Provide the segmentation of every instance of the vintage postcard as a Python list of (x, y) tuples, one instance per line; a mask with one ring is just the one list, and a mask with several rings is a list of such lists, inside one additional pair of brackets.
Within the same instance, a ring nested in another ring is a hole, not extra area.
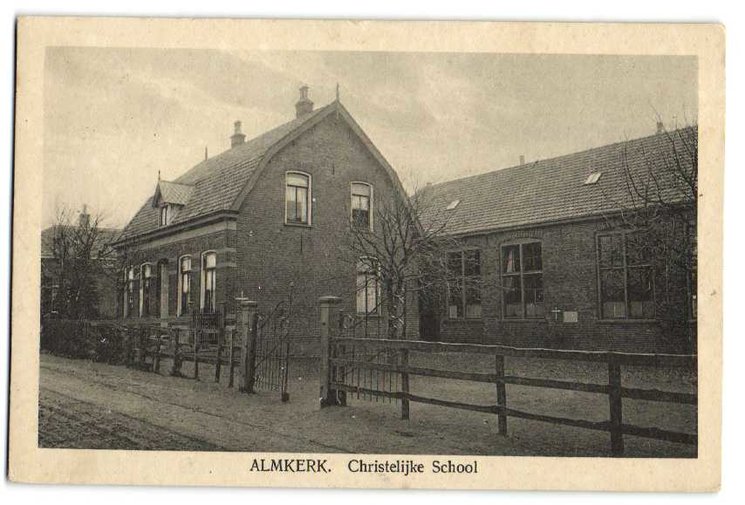
[(25, 17), (18, 20), (11, 359), (10, 479), (23, 482), (318, 487), (679, 491), (716, 491), (720, 481), (722, 188), (724, 128), (724, 28), (716, 25), (245, 20)]

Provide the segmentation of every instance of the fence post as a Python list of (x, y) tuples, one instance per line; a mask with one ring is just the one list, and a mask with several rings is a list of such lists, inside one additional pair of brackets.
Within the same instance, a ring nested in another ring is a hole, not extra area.
[(235, 368), (234, 363), (234, 336), (237, 329), (237, 325), (229, 334), (228, 340), (229, 342), (229, 352), (228, 350), (229, 358), (229, 378), (228, 387), (234, 387), (234, 372)]
[(617, 457), (623, 454), (624, 448), (622, 426), (622, 408), (621, 385), (621, 372), (620, 365), (617, 361), (614, 353), (609, 353), (608, 367), (609, 387), (610, 425), (612, 455)]
[[(402, 395), (401, 402), (401, 418), (404, 420), (409, 420), (410, 412), (409, 414), (410, 403), (408, 398), (409, 392), (409, 372), (401, 371), (401, 391)], [(409, 363), (409, 349), (401, 349), (401, 366), (408, 369)]]
[(331, 339), (338, 334), (337, 329), (338, 313), (341, 301), (340, 297), (330, 296), (323, 296), (319, 298), (320, 312), (320, 406), (323, 407), (334, 405), (339, 405), (339, 399), (336, 391), (331, 389), (330, 384), (332, 380), (332, 374), (330, 361), (331, 355)]
[(498, 433), (503, 436), (507, 436), (507, 414), (506, 410), (507, 406), (506, 386), (503, 380), (505, 376), (505, 359), (503, 355), (496, 355), (495, 365), (496, 381), (497, 402), (498, 412)]
[(221, 309), (218, 313), (217, 320), (217, 326), (218, 326), (216, 358), (215, 369), (215, 382), (219, 383), (221, 374), (222, 347), (224, 343), (225, 315), (225, 304), (223, 301)]
[(256, 316), (257, 302), (242, 298), (238, 298), (238, 312), (236, 316), (237, 329), (239, 329), (241, 337), (241, 354), (239, 366), (239, 391), (244, 392), (253, 392), (253, 386), (255, 369), (251, 365), (250, 361), (252, 334), (251, 328)]
[(172, 367), (170, 373), (171, 376), (181, 376), (181, 369), (180, 346), (180, 331), (178, 327), (171, 327), (169, 332), (171, 336), (172, 343), (173, 349), (173, 360)]

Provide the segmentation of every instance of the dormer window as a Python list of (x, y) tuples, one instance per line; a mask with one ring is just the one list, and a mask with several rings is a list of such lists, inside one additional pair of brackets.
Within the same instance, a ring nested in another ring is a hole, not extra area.
[(592, 185), (596, 184), (599, 180), (602, 174), (602, 172), (594, 172), (588, 176), (584, 183), (584, 185)]
[(171, 209), (169, 204), (165, 204), (160, 207), (159, 226), (166, 226), (170, 224), (171, 218)]

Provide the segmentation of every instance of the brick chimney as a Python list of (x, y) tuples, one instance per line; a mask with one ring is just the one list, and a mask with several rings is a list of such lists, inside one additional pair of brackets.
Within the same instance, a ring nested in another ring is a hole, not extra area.
[(659, 134), (663, 133), (665, 130), (664, 123), (661, 121), (657, 121), (656, 126), (656, 133)]
[(300, 97), (298, 101), (295, 105), (296, 111), (296, 117), (298, 118), (312, 112), (314, 104), (308, 97), (308, 91), (309, 89), (307, 85), (303, 85), (303, 86), (299, 88), (300, 93)]
[(231, 141), (231, 148), (241, 145), (245, 143), (246, 135), (241, 132), (241, 121), (235, 121), (234, 126), (234, 134), (230, 137)]

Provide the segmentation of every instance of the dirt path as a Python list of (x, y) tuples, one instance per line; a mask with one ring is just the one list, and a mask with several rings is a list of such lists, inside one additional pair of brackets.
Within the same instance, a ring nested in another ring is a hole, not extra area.
[[(410, 422), (400, 420), (398, 407), (394, 404), (350, 399), (349, 407), (320, 409), (318, 405), (317, 363), (312, 362), (293, 364), (290, 384), (291, 402), (281, 404), (276, 391), (247, 395), (214, 380), (214, 370), (207, 367), (202, 372), (203, 381), (178, 378), (97, 363), (42, 355), (40, 379), (40, 446), (45, 447), (104, 448), (115, 449), (351, 453), (538, 455), (608, 456), (608, 436), (604, 433), (511, 419), (507, 438), (497, 435), (494, 416), (412, 403)], [(580, 395), (543, 396), (535, 390), (515, 387), (508, 392), (516, 408), (559, 410), (589, 418), (607, 416), (607, 405), (600, 400), (597, 405)], [(627, 456), (696, 456), (694, 447), (626, 437)], [(628, 411), (629, 416), (652, 426), (662, 411), (666, 423), (686, 429), (695, 429), (690, 413), (683, 411), (672, 416), (668, 409), (650, 408), (643, 402)], [(417, 390), (436, 387), (436, 395), (468, 396), (471, 400), (488, 402), (493, 394), (493, 386), (479, 389), (454, 381), (441, 384), (412, 382)], [(577, 400), (582, 401), (583, 409), (577, 413)]]

